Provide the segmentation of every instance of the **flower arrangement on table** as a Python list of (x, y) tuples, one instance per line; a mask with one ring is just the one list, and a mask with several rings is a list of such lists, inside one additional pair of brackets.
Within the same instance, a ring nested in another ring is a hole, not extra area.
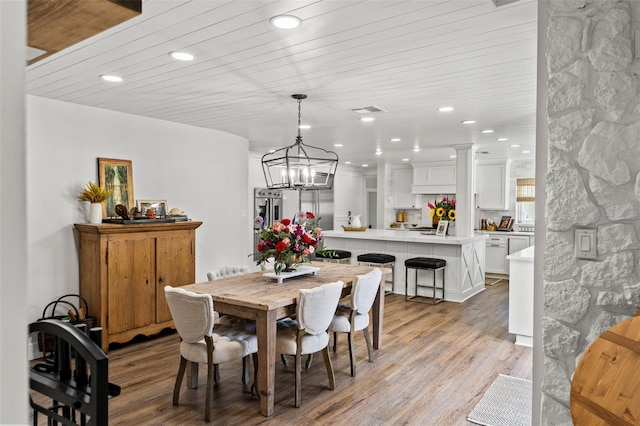
[(441, 219), (446, 220), (455, 221), (456, 217), (456, 209), (455, 211), (456, 202), (455, 198), (448, 198), (445, 194), (440, 201), (435, 200), (435, 205), (429, 202), (427, 205), (431, 210), (430, 214), (434, 224), (438, 222)]
[(312, 212), (301, 212), (296, 214), (292, 220), (287, 218), (274, 222), (271, 226), (267, 226), (261, 216), (255, 217), (255, 224), (260, 227), (260, 238), (257, 248), (260, 255), (257, 266), (271, 258), (274, 258), (274, 270), (277, 276), (284, 271), (293, 271), (298, 264), (309, 262), (309, 255), (316, 251), (316, 247), (321, 240), (322, 230), (318, 225), (320, 218), (316, 218)]

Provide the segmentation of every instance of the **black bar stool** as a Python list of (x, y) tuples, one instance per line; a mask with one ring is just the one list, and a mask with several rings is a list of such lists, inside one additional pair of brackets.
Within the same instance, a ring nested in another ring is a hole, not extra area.
[[(394, 283), (394, 273), (396, 257), (392, 255), (376, 253), (369, 253), (365, 254), (359, 255), (358, 254), (357, 259), (358, 264), (364, 264), (370, 266), (391, 267), (391, 282), (392, 288), (391, 292), (393, 291)], [(385, 282), (386, 284), (386, 277)]]
[[(446, 261), (442, 259), (421, 257), (407, 259), (405, 262), (405, 300), (410, 300), (417, 296), (418, 296), (417, 289), (419, 287), (433, 288), (433, 304), (436, 304), (444, 300), (445, 294), (445, 271)], [(418, 284), (418, 270), (433, 270), (433, 286)], [(409, 269), (415, 269), (415, 277), (414, 296), (409, 297), (408, 292), (408, 273)], [(437, 287), (436, 278), (436, 272), (442, 270), (442, 287)], [(442, 298), (436, 298), (436, 290), (442, 290)]]
[(350, 263), (351, 256), (351, 252), (344, 250), (338, 250), (326, 249), (322, 252), (316, 252), (316, 258), (324, 262), (345, 263)]

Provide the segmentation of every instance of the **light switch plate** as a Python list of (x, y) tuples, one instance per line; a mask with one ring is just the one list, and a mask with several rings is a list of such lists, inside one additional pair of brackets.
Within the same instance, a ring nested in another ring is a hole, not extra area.
[(576, 258), (583, 259), (597, 259), (597, 244), (596, 237), (597, 231), (594, 229), (575, 229), (575, 238), (574, 242), (575, 246), (575, 252)]

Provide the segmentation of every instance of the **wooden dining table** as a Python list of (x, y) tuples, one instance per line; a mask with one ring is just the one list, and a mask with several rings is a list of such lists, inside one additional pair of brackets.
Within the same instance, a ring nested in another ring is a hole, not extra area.
[[(299, 290), (313, 288), (329, 282), (344, 281), (344, 295), (348, 294), (356, 276), (368, 273), (375, 268), (368, 266), (360, 266), (332, 263), (312, 262), (309, 266), (320, 267), (316, 275), (307, 275), (290, 278), (281, 283), (264, 276), (264, 271), (187, 285), (181, 288), (199, 293), (212, 294), (215, 310), (221, 314), (227, 314), (255, 321), (258, 341), (258, 389), (260, 400), (260, 411), (265, 416), (271, 416), (274, 411), (275, 366), (276, 362), (276, 343), (277, 321), (295, 314)], [(384, 302), (384, 288), (382, 280), (372, 310), (373, 338), (374, 349), (380, 349), (382, 345), (382, 333)]]

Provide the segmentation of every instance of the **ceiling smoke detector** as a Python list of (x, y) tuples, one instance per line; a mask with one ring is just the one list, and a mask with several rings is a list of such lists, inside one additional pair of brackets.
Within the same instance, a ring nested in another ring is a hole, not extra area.
[(353, 112), (360, 114), (370, 114), (374, 113), (387, 112), (387, 111), (383, 109), (376, 106), (368, 106), (370, 107), (365, 107), (352, 109)]

